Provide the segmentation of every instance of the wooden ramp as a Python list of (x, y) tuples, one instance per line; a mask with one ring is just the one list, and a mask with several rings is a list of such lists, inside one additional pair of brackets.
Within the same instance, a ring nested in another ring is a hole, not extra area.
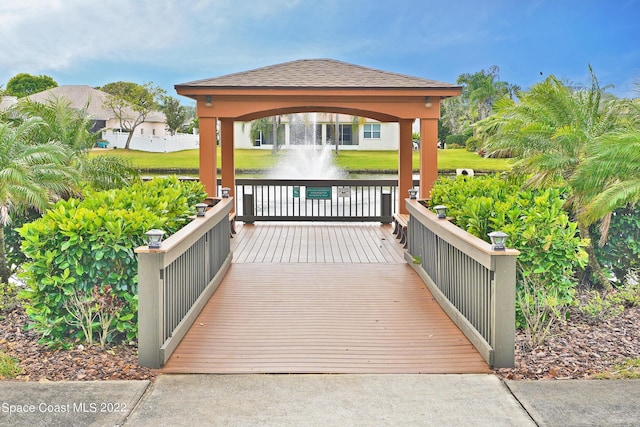
[(441, 309), (414, 271), (404, 263), (338, 263), (300, 262), (234, 263), (222, 283), (161, 372), (170, 373), (485, 373), (491, 370), (472, 345)]

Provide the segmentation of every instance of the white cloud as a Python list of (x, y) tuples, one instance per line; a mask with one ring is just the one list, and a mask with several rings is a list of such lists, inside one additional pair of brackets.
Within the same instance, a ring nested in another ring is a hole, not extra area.
[(140, 56), (150, 56), (172, 46), (185, 25), (174, 1), (136, 1), (118, 0), (107, 2), (76, 0), (52, 1), (46, 0), (23, 0), (17, 5), (0, 5), (0, 38), (5, 46), (0, 52), (0, 67), (4, 70), (34, 72), (42, 70), (61, 70), (71, 68), (79, 62), (102, 58), (113, 58), (134, 59)]

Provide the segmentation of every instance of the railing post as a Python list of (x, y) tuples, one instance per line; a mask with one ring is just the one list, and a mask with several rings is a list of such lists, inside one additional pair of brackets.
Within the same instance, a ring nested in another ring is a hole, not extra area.
[(509, 368), (514, 366), (515, 348), (515, 309), (516, 277), (516, 256), (512, 255), (493, 255), (492, 259), (494, 275), (492, 286), (493, 286), (493, 317), (492, 321), (493, 329), (493, 345), (494, 351), (491, 365), (495, 368)]
[(164, 342), (163, 331), (164, 324), (163, 277), (164, 253), (158, 252), (139, 252), (138, 257), (138, 321), (139, 329), (138, 348), (140, 365), (152, 368), (160, 368), (164, 363), (160, 348)]
[(255, 214), (253, 194), (243, 194), (243, 212), (244, 222), (249, 223), (253, 223)]
[(382, 223), (391, 223), (392, 219), (391, 192), (382, 192), (381, 197), (381, 209)]

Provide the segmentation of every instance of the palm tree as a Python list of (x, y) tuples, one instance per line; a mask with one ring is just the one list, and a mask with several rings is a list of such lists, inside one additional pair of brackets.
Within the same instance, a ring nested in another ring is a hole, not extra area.
[[(624, 207), (630, 204), (640, 202), (640, 99), (625, 101), (622, 105), (624, 112), (625, 126), (621, 126), (619, 130), (603, 135), (591, 149), (583, 165), (575, 175), (571, 185), (578, 190), (588, 195), (588, 202), (581, 213), (583, 220), (590, 223), (609, 215), (618, 208)], [(638, 87), (640, 93), (640, 83)]]
[(91, 158), (88, 155), (89, 150), (94, 146), (98, 138), (98, 134), (91, 131), (93, 123), (85, 107), (79, 110), (72, 107), (69, 101), (59, 98), (42, 103), (25, 100), (19, 103), (17, 110), (22, 117), (38, 117), (44, 122), (45, 126), (39, 126), (33, 136), (38, 143), (45, 144), (51, 141), (56, 141), (66, 146), (70, 154), (69, 160), (79, 172), (85, 182), (97, 189), (104, 189), (119, 188), (129, 185), (139, 178), (139, 172), (132, 166), (131, 162), (119, 157), (102, 155)]
[(38, 132), (44, 124), (42, 120), (35, 118), (30, 118), (23, 121), (18, 126), (12, 126), (8, 123), (0, 123), (0, 280), (3, 284), (8, 282), (12, 267), (8, 265), (5, 247), (4, 227), (11, 223), (11, 217), (14, 213), (23, 212), (29, 209), (44, 210), (58, 195), (67, 191), (77, 184), (77, 171), (68, 165), (69, 150), (60, 143), (52, 142), (45, 144), (33, 144), (33, 135)]
[[(619, 128), (620, 118), (618, 101), (603, 102), (604, 88), (600, 87), (596, 77), (591, 68), (591, 87), (576, 90), (571, 88), (552, 76), (532, 87), (529, 92), (521, 94), (517, 104), (507, 98), (496, 104), (497, 114), (477, 124), (478, 133), (488, 151), (510, 150), (519, 160), (515, 167), (516, 172), (531, 175), (527, 185), (536, 186), (551, 184), (568, 185), (572, 193), (567, 205), (575, 214), (582, 237), (590, 240), (589, 223), (581, 213), (592, 200), (593, 193), (575, 185), (577, 175), (602, 138)], [(611, 286), (596, 257), (593, 242), (587, 249), (589, 256), (589, 265), (597, 281), (607, 289)]]
[(507, 95), (510, 91), (515, 91), (506, 83), (499, 80), (499, 68), (496, 66), (491, 66), (488, 71), (483, 70), (473, 74), (466, 73), (459, 76), (456, 83), (465, 85), (463, 96), (469, 103), (469, 111), (471, 115), (479, 120), (485, 119), (492, 114), (494, 103), (499, 99)]

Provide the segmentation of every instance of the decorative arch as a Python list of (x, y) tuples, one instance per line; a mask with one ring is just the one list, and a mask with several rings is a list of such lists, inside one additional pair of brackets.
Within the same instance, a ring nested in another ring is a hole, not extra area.
[(233, 125), (234, 121), (249, 121), (269, 116), (309, 112), (341, 113), (369, 118), (383, 122), (399, 122), (399, 142), (398, 205), (401, 213), (406, 213), (406, 207), (401, 202), (412, 187), (412, 125), (416, 119), (420, 119), (420, 197), (427, 198), (437, 177), (437, 131), (441, 99), (461, 94), (461, 86), (369, 68), (328, 59), (314, 59), (289, 62), (238, 73), (176, 85), (177, 93), (196, 100), (196, 109), (200, 122), (200, 179), (210, 196), (216, 196), (216, 136), (218, 119), (220, 123), (223, 186), (235, 191), (235, 178)]

